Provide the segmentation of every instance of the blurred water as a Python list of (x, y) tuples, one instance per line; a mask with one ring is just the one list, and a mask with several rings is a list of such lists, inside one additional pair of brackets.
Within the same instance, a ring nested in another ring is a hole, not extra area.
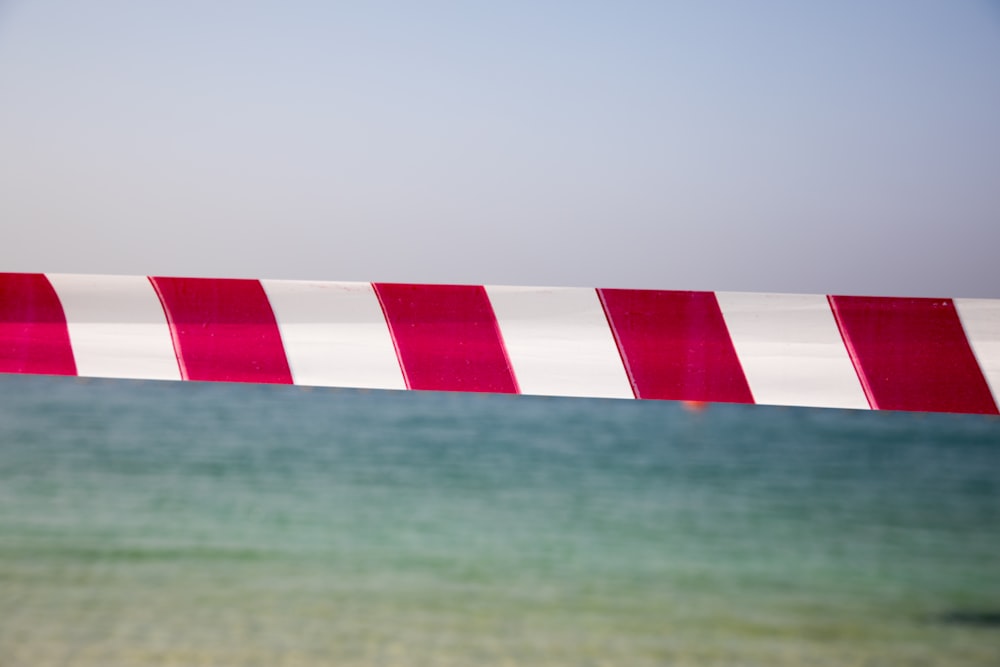
[(364, 392), (243, 385), (101, 381), (3, 375), (0, 379), (0, 665), (884, 665), (997, 665), (1000, 659), (1000, 420), (993, 418), (715, 405), (693, 414), (672, 403), (399, 392)]

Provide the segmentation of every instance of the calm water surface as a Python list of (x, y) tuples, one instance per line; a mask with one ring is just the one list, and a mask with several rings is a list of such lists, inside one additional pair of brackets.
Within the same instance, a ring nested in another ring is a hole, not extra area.
[(1000, 665), (1000, 418), (725, 406), (690, 414), (674, 403), (391, 392), (363, 392), (241, 385), (101, 381), (0, 375), (0, 666), (293, 665)]

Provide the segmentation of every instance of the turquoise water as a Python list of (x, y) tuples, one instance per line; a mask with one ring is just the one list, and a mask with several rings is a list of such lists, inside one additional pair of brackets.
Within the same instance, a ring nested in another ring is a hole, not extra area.
[(769, 665), (997, 665), (1000, 661), (1000, 420), (992, 418), (714, 405), (694, 414), (673, 403), (394, 392), (364, 392), (242, 385), (101, 381), (0, 375), (0, 665)]

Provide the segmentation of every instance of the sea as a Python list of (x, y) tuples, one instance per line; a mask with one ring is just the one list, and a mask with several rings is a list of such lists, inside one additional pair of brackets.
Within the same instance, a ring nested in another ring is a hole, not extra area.
[(566, 666), (1000, 666), (1000, 418), (983, 416), (854, 411), (714, 404), (700, 410), (674, 402), (573, 399), (450, 393), (369, 391), (215, 383), (150, 382), (0, 375), (0, 664), (4, 667), (561, 665)]

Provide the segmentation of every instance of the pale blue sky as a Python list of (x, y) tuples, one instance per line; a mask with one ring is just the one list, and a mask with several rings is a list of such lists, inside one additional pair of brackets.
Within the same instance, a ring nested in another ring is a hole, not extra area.
[(1000, 297), (1000, 2), (895, 0), (856, 2), (516, 2), (392, 3), (14, 0), (0, 4), (0, 270), (709, 289)]

